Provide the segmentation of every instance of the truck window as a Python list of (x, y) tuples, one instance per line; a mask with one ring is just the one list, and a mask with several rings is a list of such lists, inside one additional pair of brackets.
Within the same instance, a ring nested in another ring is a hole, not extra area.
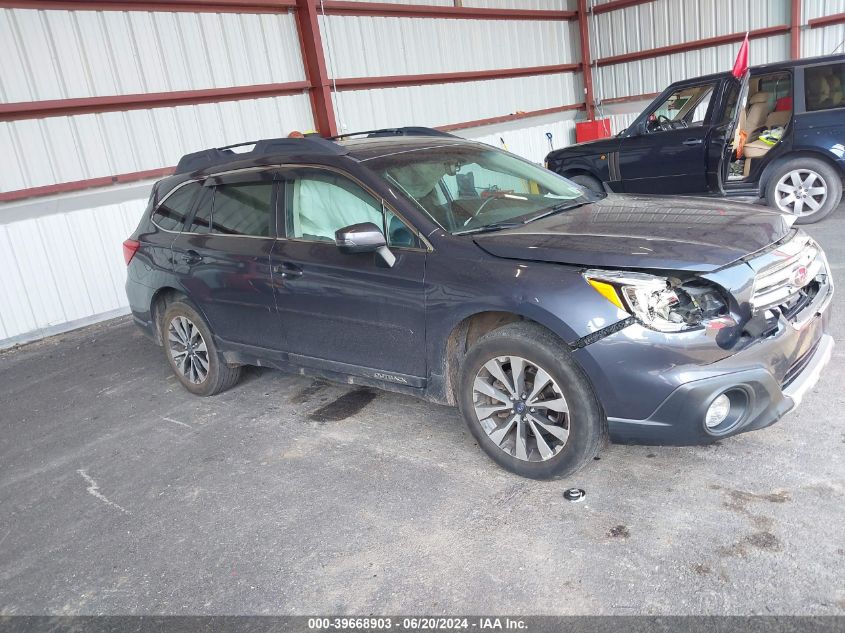
[(715, 82), (694, 86), (688, 86), (675, 91), (650, 113), (647, 122), (647, 128), (649, 132), (659, 132), (679, 128), (696, 127), (704, 125), (715, 86)]
[(845, 63), (837, 63), (805, 68), (805, 89), (806, 111), (813, 111), (845, 107), (845, 95), (842, 90), (845, 83)]

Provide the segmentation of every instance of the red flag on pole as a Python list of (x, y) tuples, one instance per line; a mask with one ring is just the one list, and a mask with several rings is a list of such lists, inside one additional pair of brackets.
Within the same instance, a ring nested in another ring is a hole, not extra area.
[(737, 57), (732, 70), (732, 75), (739, 79), (743, 77), (748, 69), (749, 53), (749, 34), (747, 32), (739, 50)]

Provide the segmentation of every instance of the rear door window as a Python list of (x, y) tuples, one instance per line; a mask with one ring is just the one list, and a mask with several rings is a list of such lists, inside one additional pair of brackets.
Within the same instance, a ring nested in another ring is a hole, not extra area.
[(841, 108), (845, 107), (845, 93), (842, 88), (845, 84), (845, 63), (836, 63), (805, 68), (805, 102), (807, 111), (814, 111)]
[(201, 220), (210, 224), (211, 233), (218, 234), (260, 237), (272, 237), (271, 226), (273, 221), (272, 206), (274, 183), (270, 182), (223, 184), (215, 187), (210, 217)]
[(203, 188), (197, 183), (190, 183), (180, 187), (170, 195), (161, 203), (153, 214), (152, 219), (155, 224), (161, 228), (170, 231), (181, 231), (185, 220), (189, 215), (194, 205), (197, 196)]

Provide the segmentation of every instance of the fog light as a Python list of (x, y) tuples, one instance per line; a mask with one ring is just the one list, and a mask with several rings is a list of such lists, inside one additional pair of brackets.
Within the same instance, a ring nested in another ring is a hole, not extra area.
[(707, 411), (705, 419), (705, 424), (707, 428), (712, 429), (716, 427), (724, 421), (728, 417), (731, 407), (731, 402), (729, 397), (725, 394), (721, 394), (712, 402)]

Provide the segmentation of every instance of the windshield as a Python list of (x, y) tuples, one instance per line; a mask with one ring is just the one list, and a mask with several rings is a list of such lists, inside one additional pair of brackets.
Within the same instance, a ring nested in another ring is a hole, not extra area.
[(568, 180), (531, 163), (494, 148), (472, 145), (453, 145), (444, 147), (422, 149), (368, 160), (366, 164), (415, 202), (436, 222), (451, 233), (468, 232), (528, 221), (535, 217), (596, 200), (598, 196)]

